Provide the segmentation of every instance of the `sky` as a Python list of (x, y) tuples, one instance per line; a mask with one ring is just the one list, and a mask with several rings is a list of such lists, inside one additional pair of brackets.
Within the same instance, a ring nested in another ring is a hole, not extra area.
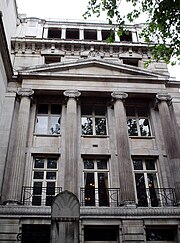
[[(27, 17), (36, 17), (44, 19), (60, 19), (83, 20), (83, 14), (86, 10), (87, 5), (89, 0), (36, 0), (26, 1), (28, 0), (16, 0), (19, 14), (26, 14)], [(171, 77), (175, 77), (177, 79), (176, 80), (180, 81), (180, 63), (175, 66), (168, 65), (169, 72)], [(124, 12), (128, 11), (130, 7), (125, 0), (121, 0), (121, 4), (123, 11)], [(87, 20), (105, 21), (106, 17), (104, 13), (99, 19), (94, 16)]]

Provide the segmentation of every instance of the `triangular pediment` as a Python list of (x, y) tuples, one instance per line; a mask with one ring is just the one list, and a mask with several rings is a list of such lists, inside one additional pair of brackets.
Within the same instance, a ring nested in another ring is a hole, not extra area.
[(19, 71), (20, 74), (39, 75), (56, 76), (61, 75), (59, 76), (65, 75), (76, 76), (88, 76), (109, 77), (135, 77), (140, 76), (138, 77), (157, 78), (164, 78), (168, 76), (164, 75), (160, 75), (160, 74), (149, 71), (142, 68), (132, 66), (124, 64), (110, 62), (99, 59), (90, 59), (82, 60), (82, 59), (77, 61), (66, 63), (58, 63), (48, 64), (40, 66), (29, 68)]

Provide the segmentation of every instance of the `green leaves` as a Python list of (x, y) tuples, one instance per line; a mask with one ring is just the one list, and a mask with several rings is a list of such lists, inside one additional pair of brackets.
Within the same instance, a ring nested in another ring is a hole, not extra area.
[[(85, 19), (95, 14), (98, 18), (102, 12), (106, 12), (107, 18), (109, 24), (116, 23), (118, 24), (118, 35), (121, 36), (125, 30), (125, 23), (127, 20), (131, 22), (136, 21), (143, 12), (148, 16), (146, 24), (141, 33), (141, 37), (149, 44), (150, 51), (154, 59), (158, 61), (163, 60), (167, 63), (169, 63), (172, 57), (175, 61), (171, 62), (173, 63), (180, 60), (180, 1), (178, 0), (126, 0), (126, 2), (131, 3), (132, 9), (127, 15), (123, 15), (120, 10), (121, 10), (121, 0), (89, 0), (87, 10), (84, 15)], [(110, 42), (114, 42), (110, 35), (107, 41)]]

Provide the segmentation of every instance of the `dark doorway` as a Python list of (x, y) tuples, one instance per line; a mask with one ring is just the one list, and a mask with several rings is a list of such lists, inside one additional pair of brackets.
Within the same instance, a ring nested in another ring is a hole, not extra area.
[(22, 243), (50, 243), (50, 225), (43, 225), (29, 224), (25, 224), (23, 225), (22, 226)]

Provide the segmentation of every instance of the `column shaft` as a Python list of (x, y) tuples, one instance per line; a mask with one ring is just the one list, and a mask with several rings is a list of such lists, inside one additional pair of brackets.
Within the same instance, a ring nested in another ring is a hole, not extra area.
[(177, 131), (177, 127), (178, 126), (174, 127), (174, 123), (172, 120), (169, 109), (168, 104), (171, 100), (170, 96), (166, 94), (159, 94), (156, 96), (159, 102), (158, 105), (160, 118), (162, 127), (165, 145), (170, 166), (171, 173), (174, 179), (174, 180), (176, 195), (177, 200), (180, 202), (180, 178), (179, 174), (180, 168), (180, 144), (177, 135), (176, 136)]
[(114, 105), (115, 125), (116, 135), (117, 153), (118, 159), (119, 177), (120, 183), (121, 201), (126, 204), (133, 203), (131, 204), (135, 203), (135, 194), (134, 190), (133, 177), (130, 152), (129, 139), (127, 130), (127, 126), (126, 115), (124, 106), (123, 101), (123, 99), (127, 97), (127, 94), (118, 92), (112, 92), (112, 97), (116, 99)]
[(78, 128), (77, 121), (77, 103), (76, 98), (81, 94), (77, 91), (65, 91), (64, 94), (65, 96), (69, 97), (67, 104), (66, 126), (65, 138), (66, 144), (65, 151), (66, 149), (65, 156), (65, 174), (64, 179), (65, 177), (64, 185), (64, 189), (69, 191), (75, 194), (76, 195), (78, 194), (77, 181), (77, 169), (78, 165), (77, 152), (77, 143), (78, 139), (77, 126)]
[(21, 199), (21, 195), (24, 177), (25, 161), (26, 146), (28, 130), (29, 121), (30, 105), (30, 100), (29, 96), (33, 94), (33, 91), (28, 89), (21, 89), (17, 92), (21, 97), (22, 95), (19, 109), (19, 113), (17, 125), (16, 136), (13, 153), (12, 160), (12, 164), (9, 182), (9, 190), (8, 192), (6, 201), (12, 202), (15, 203), (19, 203)]

